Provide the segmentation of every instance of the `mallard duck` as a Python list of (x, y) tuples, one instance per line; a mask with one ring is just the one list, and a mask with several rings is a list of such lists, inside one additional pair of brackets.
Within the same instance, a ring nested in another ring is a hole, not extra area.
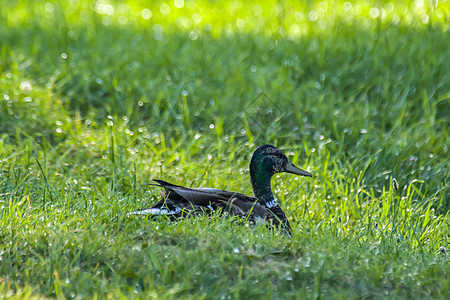
[(164, 215), (174, 218), (179, 218), (189, 214), (206, 213), (223, 213), (235, 216), (244, 216), (256, 223), (270, 223), (276, 226), (280, 226), (290, 235), (292, 230), (285, 214), (275, 199), (271, 189), (271, 179), (274, 174), (284, 172), (305, 176), (312, 176), (312, 174), (293, 165), (281, 150), (271, 145), (264, 145), (257, 148), (252, 156), (250, 164), (250, 177), (255, 197), (247, 196), (240, 193), (211, 188), (188, 188), (170, 183), (162, 180), (153, 180), (158, 184), (152, 184), (163, 188), (165, 190), (161, 193), (162, 199), (151, 208), (138, 211), (131, 214), (146, 215)]

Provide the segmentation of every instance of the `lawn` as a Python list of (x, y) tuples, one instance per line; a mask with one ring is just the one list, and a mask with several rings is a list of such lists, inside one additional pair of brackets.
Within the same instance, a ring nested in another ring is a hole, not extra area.
[[(148, 1), (77, 1), (3, 0), (0, 9), (0, 298), (36, 298), (279, 299), (328, 298), (450, 298), (450, 282), (450, 136), (450, 1), (441, 1), (273, 1), (210, 1), (202, 0)], [(248, 166), (252, 152), (261, 144), (272, 144), (282, 148), (294, 164), (313, 173), (312, 179), (283, 174), (273, 177), (272, 187), (293, 228), (293, 237), (233, 218), (199, 217), (177, 222), (128, 215), (132, 211), (149, 207), (160, 198), (158, 188), (148, 185), (154, 177), (187, 186), (216, 187), (252, 195)]]

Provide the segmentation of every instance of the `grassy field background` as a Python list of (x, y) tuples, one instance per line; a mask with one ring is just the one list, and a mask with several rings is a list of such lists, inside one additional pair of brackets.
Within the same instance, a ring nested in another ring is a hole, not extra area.
[[(201, 298), (380, 298), (449, 298), (450, 198), (449, 126), (450, 120), (450, 3), (446, 1), (361, 1), (357, 3), (341, 1), (155, 1), (1, 1), (0, 14), (0, 297), (31, 298), (154, 297), (160, 299)], [(198, 218), (177, 222), (130, 217), (126, 213), (151, 206), (159, 197), (159, 190), (147, 185), (154, 177), (189, 186), (211, 186), (252, 194), (247, 166), (254, 148), (267, 142), (283, 148), (295, 164), (314, 173), (313, 178), (300, 178), (284, 173), (273, 178), (273, 188), (292, 224), (294, 232), (292, 239), (261, 227), (249, 227), (232, 219)], [(398, 181), (398, 191), (393, 187), (392, 178)]]

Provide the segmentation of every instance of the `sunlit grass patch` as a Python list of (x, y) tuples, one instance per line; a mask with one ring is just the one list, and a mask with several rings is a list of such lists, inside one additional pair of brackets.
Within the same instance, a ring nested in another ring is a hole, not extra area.
[[(448, 298), (450, 224), (449, 211), (449, 68), (449, 1), (306, 1), (266, 1), (247, 3), (239, 1), (175, 1), (3, 1), (0, 11), (0, 255), (0, 294), (4, 297), (64, 297), (249, 298), (332, 298), (363, 297)], [(252, 195), (248, 166), (252, 151), (261, 144), (272, 143), (282, 148), (294, 164), (313, 173), (313, 178), (294, 178), (281, 174), (273, 178), (272, 187), (294, 230), (292, 239), (261, 226), (252, 227), (233, 219), (200, 217), (179, 221), (130, 217), (129, 212), (152, 206), (159, 198), (160, 189), (148, 185), (154, 177), (187, 186), (216, 187)]]
[(212, 33), (213, 35), (243, 33), (263, 34), (269, 36), (284, 36), (292, 38), (325, 32), (333, 28), (336, 20), (342, 20), (350, 24), (354, 22), (360, 23), (368, 28), (376, 26), (381, 23), (403, 24), (420, 27), (432, 23), (447, 27), (447, 14), (449, 5), (447, 1), (441, 1), (433, 3), (425, 1), (398, 1), (386, 2), (360, 1), (355, 2), (331, 1), (282, 1), (254, 1), (250, 3), (244, 3), (240, 1), (156, 1), (152, 3), (148, 3), (137, 1), (73, 1), (64, 6), (58, 2), (36, 1), (21, 1), (17, 3), (5, 3), (8, 10), (7, 22), (11, 26), (29, 23), (34, 19), (44, 25), (55, 22), (67, 22), (74, 25), (92, 21), (104, 26), (129, 26), (150, 27), (153, 31), (156, 39), (162, 38), (166, 30), (178, 30), (191, 32), (190, 39), (196, 39), (199, 33)]

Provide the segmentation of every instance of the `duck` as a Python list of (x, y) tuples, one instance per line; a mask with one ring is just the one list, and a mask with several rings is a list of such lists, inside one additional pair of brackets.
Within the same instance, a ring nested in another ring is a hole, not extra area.
[(250, 178), (254, 196), (248, 196), (238, 192), (228, 191), (215, 188), (188, 188), (180, 185), (176, 185), (159, 179), (153, 179), (157, 184), (150, 184), (162, 188), (161, 199), (151, 208), (141, 210), (131, 213), (135, 215), (167, 216), (173, 219), (177, 219), (191, 215), (206, 214), (213, 214), (228, 215), (248, 218), (253, 223), (263, 223), (272, 226), (281, 227), (286, 234), (292, 235), (292, 229), (284, 212), (275, 198), (271, 188), (271, 179), (275, 174), (284, 172), (311, 178), (312, 174), (295, 166), (280, 149), (272, 145), (262, 145), (255, 150), (250, 161)]

